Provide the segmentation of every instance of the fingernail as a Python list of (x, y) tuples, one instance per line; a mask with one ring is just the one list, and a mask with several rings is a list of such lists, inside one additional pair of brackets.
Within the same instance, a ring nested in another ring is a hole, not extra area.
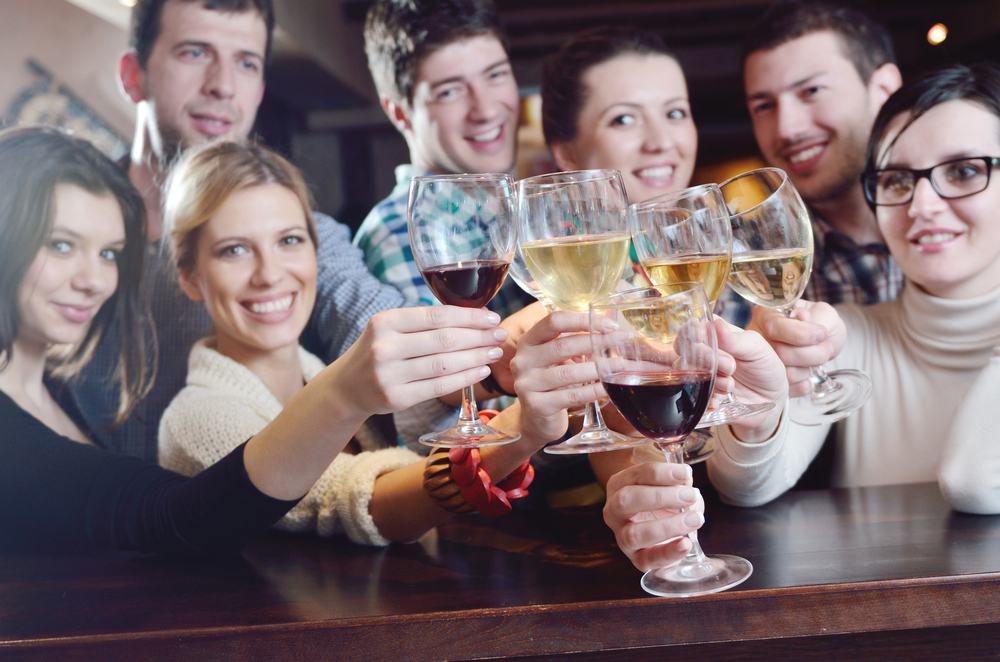
[(689, 465), (683, 464), (685, 465), (677, 465), (672, 468), (672, 479), (679, 481), (683, 481), (692, 477), (692, 470)]
[(703, 514), (699, 512), (692, 511), (685, 514), (682, 522), (687, 526), (692, 528), (701, 526), (705, 520)]
[(479, 368), (479, 373), (481, 377), (485, 377), (490, 374), (491, 374), (491, 369), (487, 366), (483, 366)]
[(500, 316), (496, 313), (489, 311), (486, 315), (486, 321), (492, 324), (499, 324), (501, 320)]
[(697, 492), (695, 488), (688, 487), (684, 487), (679, 490), (678, 495), (680, 500), (685, 503), (691, 504), (695, 502), (697, 498)]
[(488, 357), (492, 359), (496, 359), (500, 358), (503, 354), (502, 348), (493, 348), (488, 351)]
[(493, 337), (498, 341), (504, 341), (508, 337), (508, 333), (506, 330), (498, 328), (493, 331)]

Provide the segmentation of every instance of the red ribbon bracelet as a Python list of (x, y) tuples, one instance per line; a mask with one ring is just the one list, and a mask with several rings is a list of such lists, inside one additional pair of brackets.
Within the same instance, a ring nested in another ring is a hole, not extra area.
[(451, 478), (458, 487), (463, 499), (484, 516), (497, 517), (513, 510), (510, 501), (528, 496), (528, 488), (533, 481), (535, 472), (528, 459), (501, 482), (494, 485), (490, 476), (481, 465), (480, 451), (474, 448), (457, 448), (449, 450), (450, 470)]

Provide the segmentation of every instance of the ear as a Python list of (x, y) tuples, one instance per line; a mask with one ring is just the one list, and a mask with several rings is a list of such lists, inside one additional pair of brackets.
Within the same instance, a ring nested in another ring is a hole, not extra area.
[(902, 76), (898, 66), (892, 63), (886, 63), (877, 68), (872, 74), (868, 84), (868, 91), (876, 112), (892, 94), (902, 86)]
[(408, 113), (401, 102), (395, 100), (385, 96), (380, 97), (380, 105), (394, 127), (401, 133), (406, 133), (412, 130), (412, 123)]
[(551, 145), (550, 147), (554, 160), (559, 168), (564, 171), (585, 169), (581, 165), (576, 153), (576, 151), (571, 143), (561, 143)]
[(146, 99), (143, 82), (144, 72), (139, 62), (137, 53), (134, 51), (128, 51), (122, 55), (119, 61), (119, 82), (124, 93), (130, 98), (133, 103), (138, 103)]
[(204, 299), (192, 273), (183, 272), (180, 273), (178, 278), (179, 284), (182, 290), (191, 301), (196, 302), (202, 302)]

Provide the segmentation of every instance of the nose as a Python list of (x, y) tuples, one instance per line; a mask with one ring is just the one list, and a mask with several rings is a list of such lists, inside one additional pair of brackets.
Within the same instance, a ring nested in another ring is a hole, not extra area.
[(257, 255), (254, 271), (251, 280), (251, 284), (256, 287), (268, 287), (272, 286), (279, 281), (281, 276), (279, 266), (276, 258), (269, 253), (261, 251)]
[(659, 118), (653, 117), (645, 119), (642, 147), (644, 152), (654, 153), (666, 151), (675, 146), (676, 142), (674, 138), (674, 134), (667, 122)]
[(483, 85), (471, 84), (468, 91), (469, 104), (469, 111), (468, 116), (471, 121), (478, 122), (488, 122), (493, 120), (500, 114), (501, 104), (497, 93)]
[(71, 282), (72, 286), (77, 290), (91, 296), (104, 295), (114, 291), (117, 285), (117, 264), (107, 262), (100, 256), (82, 258)]
[(776, 126), (779, 138), (786, 142), (793, 142), (808, 130), (808, 114), (803, 104), (794, 99), (781, 99), (776, 102)]
[(943, 209), (948, 204), (945, 200), (941, 198), (933, 188), (928, 177), (923, 177), (918, 179), (914, 187), (913, 196), (908, 208), (908, 216), (912, 219), (925, 218), (929, 218)]
[(206, 69), (203, 90), (205, 95), (221, 99), (228, 99), (234, 95), (235, 87), (235, 65), (220, 58), (216, 57)]

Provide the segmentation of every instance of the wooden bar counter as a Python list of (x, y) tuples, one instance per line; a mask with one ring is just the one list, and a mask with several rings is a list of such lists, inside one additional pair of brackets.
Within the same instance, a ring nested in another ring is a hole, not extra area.
[(960, 659), (1000, 657), (1000, 518), (951, 513), (933, 484), (841, 490), (794, 492), (761, 509), (740, 509), (710, 503), (701, 539), (706, 552), (741, 554), (755, 565), (753, 577), (735, 590), (697, 598), (663, 599), (647, 596), (639, 586), (640, 573), (619, 553), (596, 508), (515, 514), (492, 524), (471, 517), (445, 526), (414, 544), (375, 549), (308, 537), (275, 535), (250, 545), (240, 558), (181, 560), (128, 556), (0, 556), (0, 658), (50, 660), (327, 660), (402, 660), (572, 656), (595, 660), (707, 660), (763, 657), (849, 659)]

